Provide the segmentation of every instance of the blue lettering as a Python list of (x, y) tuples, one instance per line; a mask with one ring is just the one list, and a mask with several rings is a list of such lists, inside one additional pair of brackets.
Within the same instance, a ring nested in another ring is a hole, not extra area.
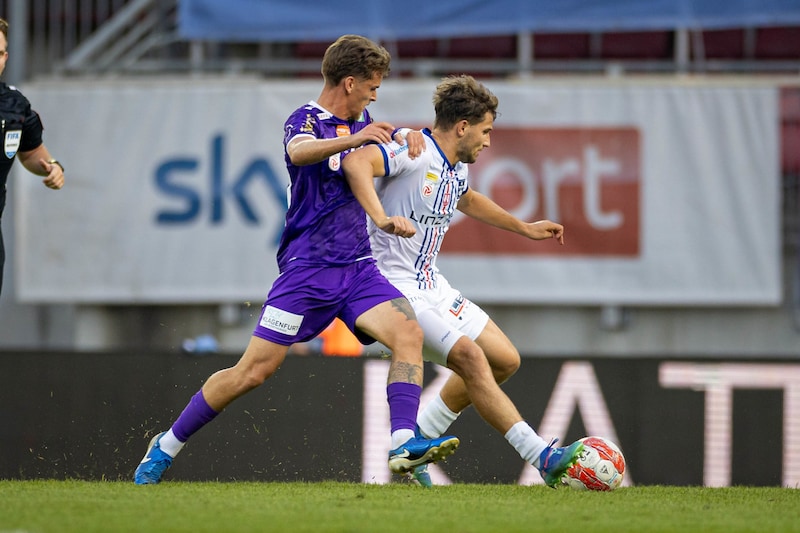
[(196, 160), (188, 159), (178, 159), (176, 160), (168, 161), (159, 166), (156, 171), (156, 185), (165, 195), (183, 200), (185, 208), (179, 211), (162, 210), (156, 217), (157, 222), (168, 224), (189, 222), (199, 214), (201, 202), (199, 194), (192, 188), (174, 183), (173, 174), (194, 172), (198, 165)]
[[(251, 160), (240, 174), (232, 179), (225, 179), (225, 138), (221, 135), (217, 135), (212, 138), (210, 146), (209, 183), (209, 222), (215, 225), (222, 224), (226, 216), (226, 211), (229, 204), (235, 207), (246, 222), (254, 225), (259, 223), (259, 217), (251, 199), (252, 183), (260, 181), (281, 207), (284, 215), (287, 202), (287, 194), (284, 181), (280, 179), (266, 159), (258, 158)], [(157, 167), (155, 177), (156, 188), (166, 196), (183, 200), (182, 209), (161, 209), (156, 216), (157, 222), (163, 224), (186, 224), (199, 218), (201, 214), (202, 193), (192, 186), (176, 184), (177, 174), (188, 174), (195, 173), (200, 165), (199, 159), (186, 158), (169, 160)], [(281, 224), (272, 240), (277, 244), (281, 236), (282, 226)]]

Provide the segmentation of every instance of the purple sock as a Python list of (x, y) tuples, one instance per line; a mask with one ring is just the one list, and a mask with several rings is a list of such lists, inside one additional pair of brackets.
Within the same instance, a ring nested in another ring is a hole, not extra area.
[(173, 433), (178, 440), (185, 443), (192, 435), (219, 414), (209, 406), (200, 390), (193, 396), (188, 404), (172, 426)]
[(416, 425), (416, 420), (419, 407), (422, 387), (413, 383), (395, 382), (387, 385), (387, 394), (389, 406), (391, 426), (391, 432), (401, 429), (409, 429), (414, 430)]

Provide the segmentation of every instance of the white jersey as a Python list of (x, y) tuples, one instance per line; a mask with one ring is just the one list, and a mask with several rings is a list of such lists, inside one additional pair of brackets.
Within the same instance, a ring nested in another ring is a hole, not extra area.
[(424, 129), (423, 134), (427, 144), (426, 150), (416, 159), (409, 158), (407, 147), (392, 143), (379, 146), (384, 155), (385, 177), (376, 179), (376, 189), (387, 216), (403, 216), (413, 221), (417, 231), (413, 237), (405, 238), (389, 234), (380, 230), (369, 219), (369, 229), (371, 246), (381, 272), (394, 284), (403, 290), (412, 286), (418, 289), (436, 289), (438, 274), (436, 260), (459, 199), (468, 189), (468, 165), (459, 162), (452, 166), (431, 136), (430, 130)]

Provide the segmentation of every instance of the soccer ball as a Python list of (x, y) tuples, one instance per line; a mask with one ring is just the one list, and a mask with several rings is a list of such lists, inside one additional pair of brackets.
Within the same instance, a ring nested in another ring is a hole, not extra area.
[(624, 476), (626, 465), (624, 457), (618, 446), (606, 438), (594, 436), (590, 436), (579, 440), (585, 445), (576, 464), (569, 468), (562, 482), (575, 490), (612, 491), (621, 485)]

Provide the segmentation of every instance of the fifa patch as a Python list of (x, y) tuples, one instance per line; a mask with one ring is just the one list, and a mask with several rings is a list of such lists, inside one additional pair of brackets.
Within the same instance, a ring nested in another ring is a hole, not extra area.
[(16, 154), (19, 148), (22, 134), (21, 130), (14, 130), (6, 132), (4, 140), (4, 148), (5, 154), (8, 159), (12, 159)]
[(303, 315), (299, 315), (285, 311), (272, 306), (266, 306), (259, 324), (265, 328), (289, 336), (294, 336), (298, 333), (303, 320)]

